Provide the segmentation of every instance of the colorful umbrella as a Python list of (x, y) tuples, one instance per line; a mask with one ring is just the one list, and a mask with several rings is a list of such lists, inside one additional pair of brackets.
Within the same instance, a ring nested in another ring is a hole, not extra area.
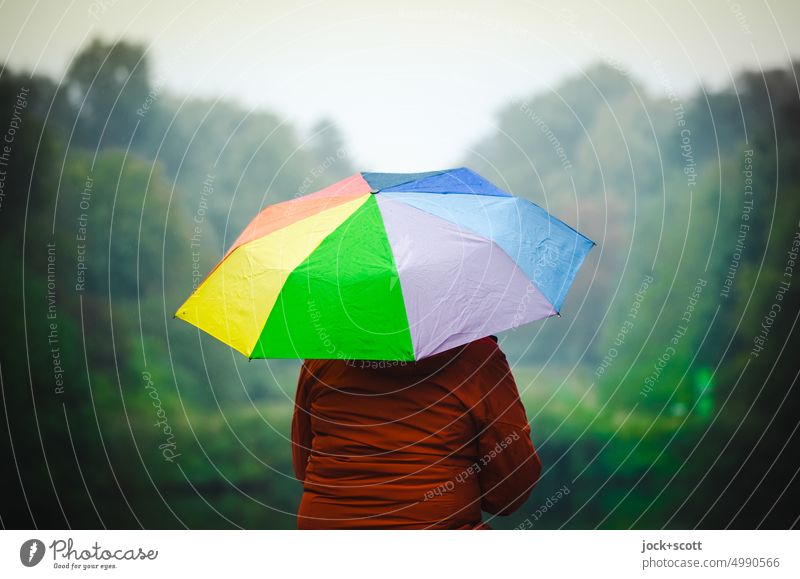
[(413, 361), (501, 331), (557, 314), (582, 262), (594, 243), (532, 202), (509, 195), (467, 168), (413, 174), (359, 173), (313, 194), (267, 207), (247, 227), (219, 263), (175, 314), (251, 358), (329, 358)]

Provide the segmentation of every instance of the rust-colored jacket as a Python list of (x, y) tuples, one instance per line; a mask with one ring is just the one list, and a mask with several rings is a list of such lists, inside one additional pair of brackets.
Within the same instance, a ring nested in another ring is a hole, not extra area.
[(491, 336), (414, 363), (327, 360), (306, 360), (299, 376), (292, 430), (294, 474), (305, 486), (298, 514), (298, 528), (437, 528), (456, 529), (481, 527), (481, 510), (495, 514), (508, 515), (523, 504), (538, 479), (541, 465), (530, 439), (530, 429), (507, 359)]

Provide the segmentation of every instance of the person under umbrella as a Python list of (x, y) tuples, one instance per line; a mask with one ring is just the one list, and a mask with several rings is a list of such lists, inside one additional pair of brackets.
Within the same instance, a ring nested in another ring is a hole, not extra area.
[(585, 257), (595, 243), (536, 204), (503, 191), (473, 171), (463, 168), (410, 174), (361, 172), (309, 195), (268, 206), (255, 217), (175, 315), (253, 358), (305, 358), (299, 378), (293, 428), (294, 470), (305, 488), (297, 520), (300, 528), (482, 528), (481, 511), (507, 515), (522, 504), (537, 481), (541, 465), (530, 439), (530, 428), (506, 359), (490, 335), (557, 315)]

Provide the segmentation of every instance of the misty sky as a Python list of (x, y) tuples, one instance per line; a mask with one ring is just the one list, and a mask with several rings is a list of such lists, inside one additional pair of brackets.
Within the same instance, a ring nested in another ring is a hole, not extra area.
[(659, 65), (679, 92), (702, 83), (709, 88), (726, 84), (740, 67), (758, 68), (787, 64), (792, 56), (800, 57), (800, 2), (791, 0), (623, 1), (415, 1), (398, 2), (273, 0), (262, 2), (242, 0), (185, 2), (110, 0), (43, 1), (17, 0), (0, 2), (0, 53), (14, 69), (34, 70), (60, 79), (69, 61), (84, 43), (97, 36), (108, 40), (124, 37), (147, 44), (157, 76), (172, 93), (229, 98), (252, 107), (265, 107), (305, 131), (318, 118), (327, 116), (341, 125), (357, 169), (393, 171), (441, 169), (457, 164), (471, 144), (492, 131), (497, 110), (515, 98), (551, 89), (566, 75), (577, 74), (592, 61), (603, 60), (630, 72), (653, 91), (659, 90)]

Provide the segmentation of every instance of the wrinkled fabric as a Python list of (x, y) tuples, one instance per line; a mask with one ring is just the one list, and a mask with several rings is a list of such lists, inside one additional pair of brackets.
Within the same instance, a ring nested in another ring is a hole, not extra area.
[(400, 283), (414, 351), (414, 359), (418, 360), (450, 349), (490, 334), (554, 315), (556, 311), (536, 286), (505, 251), (493, 242), (410, 205), (376, 195)]
[(362, 529), (367, 528), (416, 529), (460, 529), (483, 528), (481, 511), (503, 515), (512, 513), (524, 503), (538, 479), (542, 466), (530, 438), (530, 428), (507, 359), (491, 336), (412, 363), (329, 360), (306, 360), (300, 370), (292, 428), (294, 474), (305, 488), (298, 513), (298, 529)]

